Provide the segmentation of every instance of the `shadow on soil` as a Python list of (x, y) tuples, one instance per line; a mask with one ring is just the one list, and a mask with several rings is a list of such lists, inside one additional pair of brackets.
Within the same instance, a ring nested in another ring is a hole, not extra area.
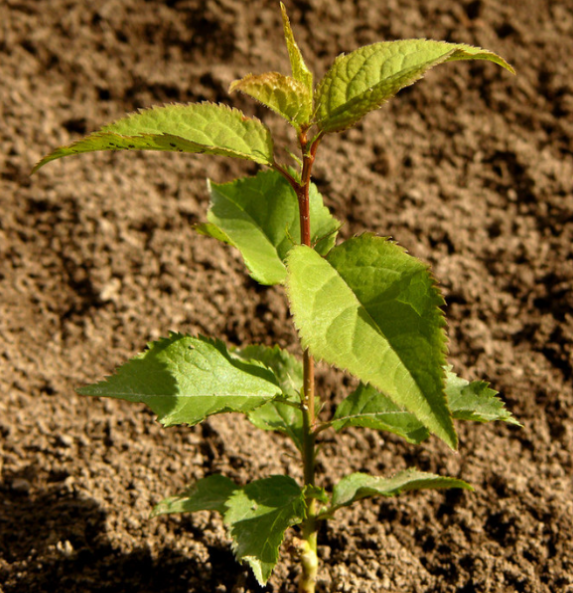
[(106, 534), (106, 512), (92, 500), (78, 498), (77, 494), (60, 485), (49, 485), (43, 490), (27, 491), (29, 472), (25, 470), (19, 474), (13, 474), (0, 485), (0, 581), (3, 585), (2, 593), (60, 593), (112, 593), (186, 593), (208, 591), (232, 591), (245, 585), (255, 588), (256, 584), (236, 562), (230, 549), (222, 543), (220, 547), (208, 546), (208, 563), (167, 548), (161, 549), (152, 554), (148, 547), (139, 547), (126, 554), (114, 549)]

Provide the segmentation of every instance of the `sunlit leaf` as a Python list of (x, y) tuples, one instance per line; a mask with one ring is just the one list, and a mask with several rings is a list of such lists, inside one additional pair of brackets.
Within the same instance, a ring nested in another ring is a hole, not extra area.
[(316, 104), (315, 121), (322, 132), (336, 132), (341, 131), (355, 124), (370, 111), (378, 108), (401, 89), (416, 82), (431, 68), (445, 62), (461, 60), (487, 60), (495, 63), (514, 73), (513, 68), (493, 52), (463, 44), (457, 44), (421, 39), (411, 39), (376, 43), (358, 49), (347, 55), (343, 54), (338, 57), (319, 85), (315, 98)]
[[(242, 178), (226, 184), (209, 183), (211, 205), (207, 216), (209, 224), (195, 227), (200, 233), (212, 236), (238, 248), (252, 277), (261, 284), (270, 285), (283, 283), (286, 277), (285, 258), (294, 245), (300, 242), (300, 224), (298, 202), (295, 192), (283, 176), (275, 171), (261, 171), (255, 177)], [(334, 244), (340, 223), (331, 215), (315, 185), (310, 185), (311, 240), (317, 242), (316, 249), (321, 254), (327, 253)]]
[(504, 402), (497, 396), (498, 392), (490, 388), (488, 383), (481, 381), (470, 382), (459, 377), (449, 369), (447, 373), (446, 394), (453, 417), (457, 419), (481, 422), (502, 421), (518, 426), (522, 426), (505, 407)]
[(240, 80), (234, 82), (230, 88), (230, 92), (239, 91), (249, 95), (277, 113), (298, 129), (303, 125), (309, 123), (312, 115), (312, 101), (310, 93), (304, 84), (293, 78), (274, 72), (270, 72), (258, 75), (250, 74)]
[(161, 423), (167, 426), (178, 424), (194, 425), (210, 415), (225, 412), (248, 412), (280, 395), (281, 390), (273, 373), (265, 367), (255, 362), (246, 362), (232, 356), (222, 342), (201, 337), (197, 338), (174, 333), (169, 337), (150, 344), (147, 350), (120, 367), (115, 374), (101, 382), (78, 390), (83, 395), (109, 397), (147, 404), (157, 415)]
[(152, 150), (211, 154), (251, 160), (261, 164), (271, 165), (274, 160), (272, 139), (268, 128), (257, 119), (248, 118), (241, 111), (225, 106), (206, 102), (194, 104), (173, 104), (141, 110), (104, 127), (99, 130), (68, 146), (60, 147), (45, 157), (34, 167), (33, 172), (52, 160), (76, 154), (104, 150)]
[(445, 374), (443, 369), (446, 347), (445, 322), (441, 308), (443, 300), (426, 265), (409, 255), (393, 242), (369, 234), (351, 239), (336, 247), (324, 258), (308, 247), (298, 246), (291, 250), (288, 259), (287, 291), (295, 323), (304, 345), (316, 357), (350, 372), (365, 383), (370, 383), (400, 406), (413, 413), (422, 424), (453, 448), (458, 444), (444, 392)]
[(304, 84), (308, 91), (310, 97), (312, 97), (313, 89), (313, 75), (307, 67), (302, 56), (302, 54), (295, 40), (287, 13), (284, 4), (280, 3), (283, 21), (284, 33), (291, 66), (292, 73), (294, 78)]

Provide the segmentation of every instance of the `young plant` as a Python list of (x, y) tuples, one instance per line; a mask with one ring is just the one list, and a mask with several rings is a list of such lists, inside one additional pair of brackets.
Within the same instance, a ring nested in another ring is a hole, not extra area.
[[(368, 496), (393, 496), (408, 490), (444, 488), (472, 489), (465, 481), (410, 469), (385, 478), (356, 472), (345, 477), (328, 493), (315, 479), (317, 444), (323, 431), (362, 427), (391, 432), (416, 445), (433, 434), (455, 450), (458, 440), (452, 419), (517, 423), (486, 383), (458, 379), (446, 362), (447, 339), (442, 296), (427, 266), (387, 238), (366, 233), (335, 244), (340, 223), (331, 215), (310, 176), (321, 143), (327, 135), (348, 129), (437, 64), (459, 60), (488, 60), (514, 72), (502, 58), (489, 51), (470, 46), (422, 39), (375, 43), (338, 57), (317, 87), (295, 41), (286, 12), (281, 3), (285, 37), (293, 75), (275, 73), (251, 74), (231, 85), (231, 90), (246, 93), (286, 119), (295, 130), (301, 157), (297, 169), (275, 160), (272, 135), (263, 123), (227, 106), (209, 103), (155, 107), (132, 114), (44, 157), (34, 170), (59, 157), (100, 150), (156, 150), (220, 155), (249, 160), (268, 168), (254, 176), (223, 184), (209, 183), (211, 203), (206, 222), (196, 230), (239, 249), (250, 275), (262, 285), (283, 284), (301, 344), (302, 361), (276, 346), (249, 345), (237, 350), (216, 339), (175, 334), (156, 342), (100, 383), (79, 389), (81, 394), (117, 398), (148, 404), (163, 425), (195, 425), (211, 415), (226, 412), (241, 412), (258, 428), (286, 433), (301, 454), (304, 479), (300, 485), (290, 476), (274, 475), (242, 486), (221, 475), (211, 475), (191, 485), (188, 490), (157, 505), (154, 515), (205, 510), (219, 511), (230, 532), (236, 557), (249, 563), (258, 582), (264, 586), (277, 562), (286, 529), (296, 526), (297, 536), (293, 540), (301, 561), (299, 592), (313, 593), (317, 577), (317, 533), (320, 523), (335, 516), (336, 511)], [(321, 394), (315, 392), (314, 360), (334, 365), (361, 381), (357, 389), (339, 404), (331, 418), (322, 416)]]

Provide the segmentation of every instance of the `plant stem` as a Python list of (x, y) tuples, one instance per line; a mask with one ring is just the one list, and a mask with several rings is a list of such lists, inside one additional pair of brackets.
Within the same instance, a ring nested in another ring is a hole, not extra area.
[[(303, 425), (303, 445), (302, 458), (304, 466), (304, 486), (314, 486), (315, 476), (315, 411), (314, 360), (307, 349), (303, 355), (303, 399), (302, 403)], [(307, 495), (307, 517), (302, 525), (302, 534), (303, 540), (299, 548), (302, 568), (302, 572), (299, 582), (299, 593), (314, 593), (318, 568), (317, 547), (317, 500)], [(301, 244), (311, 247), (310, 211), (309, 194), (311, 173), (317, 147), (319, 141), (315, 141), (308, 151), (306, 133), (302, 132), (299, 139), (303, 155), (303, 165), (301, 177), (301, 182), (296, 190), (299, 204), (301, 239)]]

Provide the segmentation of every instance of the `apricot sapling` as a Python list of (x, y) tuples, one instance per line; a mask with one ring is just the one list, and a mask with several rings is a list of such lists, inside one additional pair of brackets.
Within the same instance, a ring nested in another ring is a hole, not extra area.
[[(467, 382), (454, 375), (446, 360), (446, 324), (441, 293), (426, 264), (413, 257), (393, 241), (368, 232), (337, 243), (340, 222), (333, 217), (312, 180), (312, 171), (321, 144), (328, 135), (346, 130), (437, 65), (460, 60), (486, 60), (514, 72), (503, 59), (490, 51), (466, 45), (419, 39), (376, 43), (339, 56), (317, 86), (296, 42), (286, 12), (281, 4), (291, 75), (277, 73), (249, 74), (231, 85), (231, 91), (247, 94), (287, 120), (294, 130), (299, 152), (293, 166), (276, 161), (272, 134), (265, 124), (223, 104), (204, 103), (155, 107), (128, 116), (42, 158), (34, 170), (55, 159), (80, 153), (105, 150), (154, 150), (217, 155), (249, 160), (267, 168), (256, 175), (223, 184), (209, 182), (210, 204), (206, 222), (197, 226), (197, 231), (238, 249), (249, 273), (261, 285), (283, 285), (301, 344), (301, 360), (277, 346), (246, 345), (240, 349), (230, 348), (218, 339), (174, 333), (154, 343), (103, 381), (79, 390), (82, 394), (117, 398), (148, 404), (163, 425), (196, 424), (217, 413), (232, 412), (244, 414), (256, 428), (285, 433), (300, 452), (304, 478), (301, 484), (286, 475), (275, 475), (240, 485), (216, 473), (196, 482), (184, 492), (157, 505), (153, 515), (210, 510), (220, 513), (230, 533), (236, 558), (248, 563), (260, 585), (266, 583), (279, 557), (279, 549), (287, 530), (294, 527), (301, 568), (299, 592), (313, 593), (318, 575), (317, 536), (320, 523), (333, 518), (338, 510), (368, 496), (394, 496), (408, 490), (472, 487), (462, 480), (410, 469), (385, 477), (356, 472), (342, 478), (328, 493), (315, 478), (317, 443), (325, 430), (341, 431), (352, 426), (392, 432), (415, 445), (434, 435), (456, 450), (458, 440), (453, 420), (517, 422), (485, 382)], [(324, 418), (314, 380), (315, 359), (336, 366), (361, 381), (357, 389), (339, 404), (332, 416)]]

